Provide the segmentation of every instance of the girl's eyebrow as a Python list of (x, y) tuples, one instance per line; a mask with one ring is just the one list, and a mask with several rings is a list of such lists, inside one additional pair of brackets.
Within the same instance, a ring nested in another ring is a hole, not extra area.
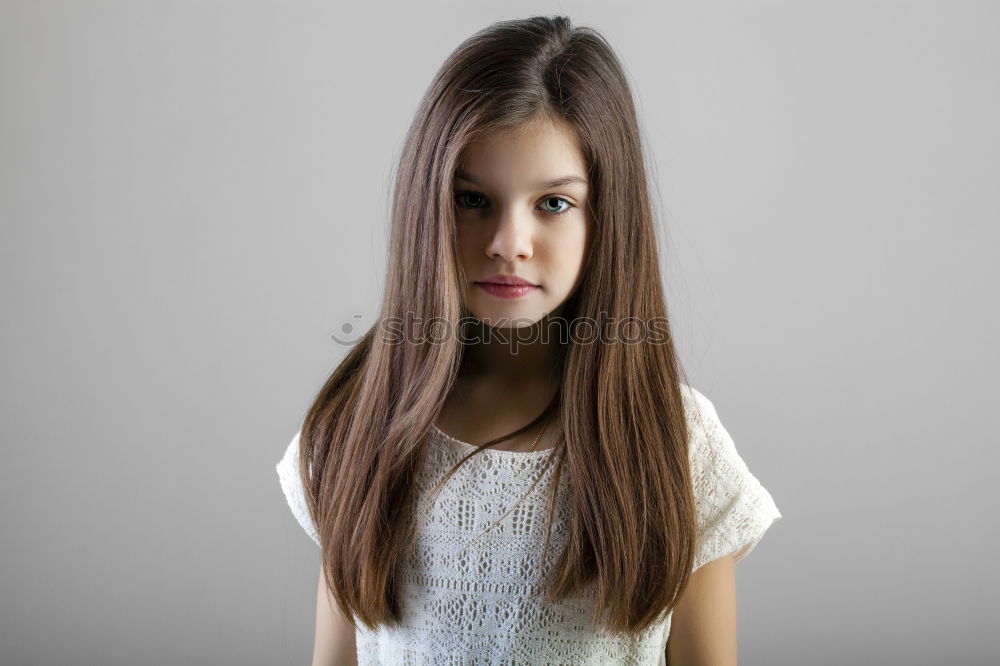
[[(565, 175), (546, 182), (535, 184), (536, 189), (549, 189), (576, 182), (581, 184), (588, 185), (587, 179), (577, 175)], [(474, 178), (469, 174), (458, 169), (455, 174), (460, 179), (482, 186), (481, 182)]]

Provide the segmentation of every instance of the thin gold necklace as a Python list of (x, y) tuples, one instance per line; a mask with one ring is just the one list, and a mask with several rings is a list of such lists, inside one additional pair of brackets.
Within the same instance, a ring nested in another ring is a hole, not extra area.
[[(477, 536), (470, 541), (453, 555), (460, 556), (474, 543), (503, 521), (527, 496), (527, 493), (511, 506), (506, 513), (490, 525)], [(533, 451), (551, 419), (552, 415), (551, 413), (543, 423), (542, 429), (536, 437), (531, 447), (528, 451)]]
[(551, 417), (551, 413), (543, 423), (543, 427), (534, 440), (531, 447), (527, 451), (533, 451), (545, 430)]

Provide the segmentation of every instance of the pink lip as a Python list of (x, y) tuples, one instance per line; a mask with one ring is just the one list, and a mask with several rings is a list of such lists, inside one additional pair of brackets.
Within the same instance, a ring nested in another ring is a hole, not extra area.
[(518, 276), (507, 274), (497, 274), (478, 283), (487, 283), (503, 285), (518, 286), (539, 286)]
[(488, 282), (476, 282), (477, 285), (491, 295), (503, 298), (515, 298), (523, 296), (539, 288), (537, 285), (527, 284), (529, 285), (507, 285)]
[(485, 280), (474, 282), (488, 293), (494, 296), (505, 298), (515, 298), (523, 296), (538, 288), (540, 286), (517, 276), (509, 274), (497, 274)]

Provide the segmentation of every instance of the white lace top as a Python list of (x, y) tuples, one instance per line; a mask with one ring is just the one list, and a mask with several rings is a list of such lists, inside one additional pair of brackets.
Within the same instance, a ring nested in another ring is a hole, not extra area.
[[(463, 455), (477, 447), (450, 437), (435, 427), (428, 457), (417, 475), (417, 541), (400, 576), (403, 624), (373, 632), (360, 623), (356, 637), (358, 665), (391, 664), (524, 664), (663, 665), (672, 614), (642, 634), (624, 637), (608, 635), (589, 623), (594, 597), (588, 593), (545, 607), (532, 595), (544, 569), (553, 565), (567, 536), (565, 489), (569, 468), (563, 467), (548, 557), (542, 562), (549, 488), (554, 475), (555, 460), (542, 479), (514, 511), (497, 522), (523, 496), (552, 450), (521, 452), (487, 449), (467, 460), (442, 489), (432, 508), (426, 507), (429, 491)], [(710, 401), (694, 388), (682, 385), (691, 436), (690, 457), (700, 538), (692, 570), (731, 552), (738, 562), (746, 556), (781, 515), (770, 495), (742, 460)], [(281, 487), (295, 518), (317, 545), (318, 537), (307, 510), (297, 466), (299, 436), (297, 432), (277, 466)]]

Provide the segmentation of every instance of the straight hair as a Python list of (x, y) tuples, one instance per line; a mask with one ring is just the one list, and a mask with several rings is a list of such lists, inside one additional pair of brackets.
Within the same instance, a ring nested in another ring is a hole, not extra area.
[[(549, 406), (530, 423), (471, 452), (449, 471), (439, 487), (473, 454), (518, 435), (552, 415), (560, 436), (547, 461), (556, 465), (551, 508), (563, 473), (568, 474), (568, 539), (554, 567), (545, 573), (544, 604), (563, 599), (592, 584), (596, 593), (592, 621), (612, 632), (642, 632), (672, 610), (688, 581), (694, 558), (696, 527), (681, 376), (668, 321), (638, 121), (626, 75), (608, 41), (594, 29), (572, 25), (569, 17), (535, 17), (497, 22), (464, 40), (440, 67), (420, 103), (405, 140), (394, 182), (387, 273), (379, 319), (348, 352), (318, 393), (301, 428), (299, 468), (310, 513), (317, 528), (328, 589), (356, 629), (358, 619), (371, 629), (401, 621), (396, 574), (414, 540), (413, 487), (415, 472), (430, 445), (433, 424), (457, 378), (466, 346), (457, 335), (403, 342), (388, 333), (393, 322), (416, 320), (455, 323), (470, 319), (463, 301), (465, 277), (457, 252), (452, 181), (464, 149), (477, 135), (514, 131), (543, 119), (571, 129), (585, 159), (591, 185), (586, 206), (593, 225), (581, 279), (564, 306), (571, 336), (558, 346), (559, 389)], [(662, 322), (663, 339), (623, 343), (602, 333), (595, 342), (578, 342), (587, 322)]]

